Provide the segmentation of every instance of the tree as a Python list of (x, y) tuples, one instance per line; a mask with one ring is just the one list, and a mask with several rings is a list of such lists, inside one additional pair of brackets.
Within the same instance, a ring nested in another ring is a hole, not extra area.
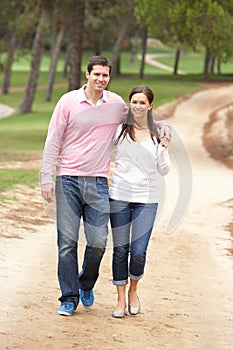
[[(204, 46), (206, 51), (203, 72), (203, 79), (207, 79), (211, 69), (211, 60), (214, 56), (218, 61), (227, 61), (233, 54), (233, 46), (228, 44), (232, 42), (233, 26), (233, 21), (232, 0), (228, 2), (229, 7), (225, 6), (224, 1), (220, 1), (202, 0), (201, 2), (195, 1), (192, 8), (189, 9), (187, 19), (189, 26), (192, 27), (193, 33), (198, 39), (200, 43)], [(224, 7), (220, 4), (224, 3)]]
[(140, 72), (140, 78), (143, 78), (144, 74), (145, 59), (147, 46), (146, 47), (147, 36), (151, 35), (162, 40), (168, 41), (170, 39), (169, 30), (168, 15), (167, 17), (168, 10), (171, 5), (170, 1), (166, 0), (162, 1), (156, 0), (136, 0), (135, 15), (136, 19), (138, 23), (142, 30), (142, 58)]
[(157, 0), (136, 0), (136, 7), (135, 11), (137, 20), (141, 24), (146, 25), (149, 34), (157, 38), (171, 46), (177, 48), (174, 63), (174, 68), (173, 73), (176, 74), (178, 73), (179, 60), (182, 52), (182, 48), (189, 46), (194, 46), (193, 38), (188, 31), (186, 24), (186, 14), (187, 10), (191, 4), (191, 0), (185, 0), (187, 1), (179, 0), (174, 1), (166, 0), (161, 1)]
[(71, 1), (72, 5), (72, 11), (68, 28), (70, 36), (69, 57), (70, 72), (69, 77), (69, 85), (68, 89), (70, 90), (79, 89), (81, 82), (81, 67), (82, 53), (83, 35), (83, 31), (85, 12), (85, 0), (81, 0), (77, 1), (75, 0)]
[(145, 58), (147, 49), (147, 41), (148, 31), (146, 25), (143, 29), (142, 42), (142, 55), (141, 64), (140, 73), (139, 75), (140, 79), (143, 79), (144, 77)]
[(7, 94), (9, 87), (11, 75), (11, 68), (13, 60), (15, 45), (16, 47), (16, 38), (15, 31), (17, 19), (12, 17), (12, 13), (14, 12), (16, 6), (15, 2), (9, 1), (7, 2), (3, 0), (0, 4), (0, 11), (1, 15), (0, 20), (0, 52), (4, 52), (8, 51), (6, 61), (1, 62), (1, 70), (4, 74), (2, 89), (2, 94)]
[[(3, 94), (7, 94), (9, 90), (11, 78), (11, 72), (13, 63), (16, 57), (20, 56), (24, 54), (24, 50), (16, 51), (16, 49), (20, 47), (22, 42), (27, 42), (27, 34), (29, 30), (31, 31), (35, 24), (35, 18), (34, 14), (32, 10), (32, 3), (30, 0), (26, 1), (24, 0), (18, 1), (20, 0), (15, 1), (2, 1), (0, 5), (0, 11), (2, 15), (0, 27), (3, 29), (2, 34), (2, 49), (7, 52), (6, 60), (3, 65), (4, 76), (3, 80), (2, 91)], [(17, 56), (15, 55), (15, 51), (17, 54)]]
[(17, 38), (15, 32), (14, 30), (12, 33), (11, 39), (10, 37), (8, 52), (5, 67), (5, 73), (3, 81), (2, 92), (2, 94), (8, 94), (9, 90), (10, 83), (11, 79), (11, 70), (14, 58), (14, 53), (16, 46), (17, 42)]
[(36, 33), (33, 44), (32, 50), (31, 63), (31, 67), (25, 91), (20, 104), (19, 111), (21, 114), (30, 112), (31, 110), (33, 101), (35, 96), (38, 80), (40, 68), (40, 64), (44, 47), (45, 35), (49, 24), (50, 10), (45, 6), (42, 10), (38, 26), (37, 27)]
[(108, 26), (109, 17), (109, 13), (113, 5), (111, 0), (88, 0), (85, 9), (84, 37), (84, 46), (89, 47), (93, 47), (95, 56), (101, 54), (104, 37), (106, 36), (106, 30), (105, 30)]
[(119, 74), (119, 62), (121, 45), (125, 35), (131, 19), (133, 15), (134, 9), (135, 4), (134, 1), (131, 1), (127, 11), (122, 21), (115, 43), (113, 50), (112, 57), (112, 72), (111, 74), (113, 77)]
[(189, 47), (194, 49), (199, 45), (203, 46), (206, 50), (204, 69), (203, 76), (206, 79), (211, 68), (211, 61), (214, 56), (217, 60), (216, 61), (229, 59), (233, 54), (233, 46), (228, 44), (232, 42), (233, 26), (233, 0), (185, 0), (173, 0), (175, 1), (165, 0), (161, 1), (157, 0), (136, 0), (136, 17), (140, 23), (146, 23), (148, 32), (163, 41), (174, 47), (176, 45), (177, 49), (174, 68), (174, 73), (177, 74), (181, 49)]
[(193, 0), (184, 1), (178, 0), (173, 2), (169, 8), (168, 13), (170, 32), (170, 37), (172, 38), (173, 44), (176, 48), (176, 52), (174, 64), (174, 68), (173, 72), (175, 75), (178, 74), (179, 62), (184, 48), (190, 47), (195, 48), (196, 44), (197, 44), (198, 40), (192, 33), (192, 27), (188, 27), (187, 22), (187, 12), (192, 5)]
[(51, 47), (51, 59), (48, 78), (48, 85), (46, 95), (46, 101), (50, 101), (51, 99), (52, 91), (55, 79), (57, 63), (64, 35), (65, 31), (65, 25), (60, 19), (60, 15), (59, 18), (58, 23), (55, 23), (58, 21), (53, 21), (53, 26), (54, 40)]

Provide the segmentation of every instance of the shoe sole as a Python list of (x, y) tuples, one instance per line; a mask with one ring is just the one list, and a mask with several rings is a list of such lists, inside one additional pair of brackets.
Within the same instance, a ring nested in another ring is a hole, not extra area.
[(91, 305), (87, 305), (85, 301), (84, 303), (81, 299), (82, 305), (86, 308), (91, 308), (93, 306), (94, 302), (93, 300), (93, 303)]
[(58, 311), (58, 314), (64, 316), (72, 316), (73, 314), (74, 313), (70, 313), (63, 311)]
[(112, 316), (113, 318), (117, 318), (120, 319), (125, 317), (127, 315), (124, 313), (114, 313), (113, 311)]

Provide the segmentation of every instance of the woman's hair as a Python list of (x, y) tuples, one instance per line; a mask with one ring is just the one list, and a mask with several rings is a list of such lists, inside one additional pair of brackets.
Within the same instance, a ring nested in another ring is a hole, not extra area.
[[(125, 119), (122, 125), (122, 129), (119, 136), (118, 137), (115, 142), (116, 145), (120, 140), (122, 137), (122, 141), (127, 135), (134, 141), (136, 141), (135, 136), (134, 129), (134, 125), (137, 125), (136, 121), (135, 121), (130, 109), (129, 107), (129, 110)], [(129, 95), (129, 102), (135, 93), (143, 93), (147, 98), (150, 104), (152, 104), (154, 99), (154, 94), (151, 89), (146, 86), (135, 86), (131, 91)], [(153, 117), (152, 113), (152, 109), (147, 111), (147, 121), (148, 129), (149, 129), (152, 141), (155, 143), (154, 138), (155, 136), (158, 142), (160, 142), (158, 133)]]
[(97, 65), (105, 66), (109, 67), (109, 74), (111, 74), (111, 67), (112, 69), (111, 63), (106, 57), (100, 56), (94, 56), (90, 58), (87, 65), (87, 70), (90, 74), (94, 66)]

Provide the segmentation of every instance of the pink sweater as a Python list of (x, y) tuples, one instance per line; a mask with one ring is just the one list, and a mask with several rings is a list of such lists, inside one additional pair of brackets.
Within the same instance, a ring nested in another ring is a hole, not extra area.
[[(83, 87), (78, 90), (71, 91), (63, 95), (58, 102), (55, 108), (49, 125), (48, 134), (46, 139), (41, 170), (41, 184), (53, 183), (53, 175), (88, 176), (100, 176), (107, 177), (110, 165), (110, 157), (113, 145), (113, 137), (118, 126), (123, 120), (128, 112), (128, 108), (123, 99), (118, 95), (112, 92), (105, 90), (103, 93), (103, 97), (95, 107), (86, 99)], [(158, 122), (158, 126), (161, 126), (162, 122)]]
[(116, 94), (105, 90), (102, 99), (98, 105), (94, 106), (87, 101), (83, 87), (78, 90), (71, 91), (63, 95), (58, 102), (55, 108), (51, 119), (45, 144), (44, 152), (41, 171), (41, 184), (44, 184), (53, 182), (53, 173), (55, 172), (57, 176), (62, 175), (85, 176), (100, 176), (107, 177), (109, 170), (113, 136), (120, 122), (125, 118), (128, 109), (123, 99)]

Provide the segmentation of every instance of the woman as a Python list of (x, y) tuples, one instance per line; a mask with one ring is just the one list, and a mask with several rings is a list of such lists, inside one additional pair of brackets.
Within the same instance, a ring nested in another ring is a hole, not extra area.
[(110, 216), (113, 238), (113, 260), (112, 264), (113, 272), (113, 284), (117, 286), (118, 300), (117, 305), (112, 314), (113, 317), (122, 318), (125, 316), (126, 304), (126, 287), (129, 276), (130, 280), (128, 295), (128, 310), (131, 315), (135, 315), (140, 312), (140, 302), (137, 293), (137, 287), (139, 280), (143, 277), (146, 258), (146, 254), (147, 248), (155, 220), (158, 203), (158, 193), (157, 172), (163, 176), (167, 174), (170, 168), (170, 163), (168, 151), (168, 139), (159, 140), (158, 133), (152, 115), (152, 111), (154, 96), (153, 92), (147, 86), (138, 86), (133, 88), (129, 96), (130, 106), (128, 114), (125, 121), (118, 128), (115, 136), (116, 156), (115, 162), (116, 166), (112, 177), (112, 181), (110, 189), (110, 202), (111, 212)]

